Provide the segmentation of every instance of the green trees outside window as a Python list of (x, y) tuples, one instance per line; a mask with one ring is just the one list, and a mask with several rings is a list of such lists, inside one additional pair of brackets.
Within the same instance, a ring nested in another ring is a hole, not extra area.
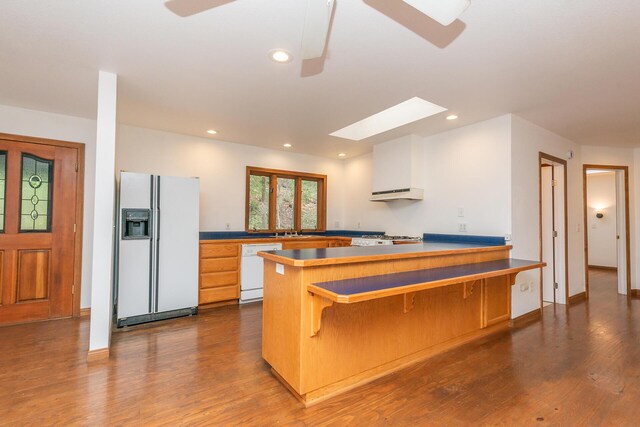
[(324, 231), (326, 214), (326, 176), (306, 173), (258, 168), (254, 167), (247, 167), (247, 195), (246, 199), (247, 207), (246, 230), (252, 232), (307, 231)]

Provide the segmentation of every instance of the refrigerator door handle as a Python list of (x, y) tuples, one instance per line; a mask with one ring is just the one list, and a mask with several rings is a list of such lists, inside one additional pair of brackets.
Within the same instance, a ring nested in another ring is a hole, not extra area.
[(155, 242), (156, 238), (155, 221), (156, 223), (155, 214), (156, 193), (155, 182), (155, 176), (151, 175), (150, 177), (151, 183), (150, 188), (151, 192), (150, 197), (151, 219), (151, 228), (150, 233), (151, 237), (150, 242), (150, 246), (149, 283), (149, 312), (152, 313), (155, 311), (154, 303), (155, 297), (155, 259), (156, 247)]
[(155, 218), (156, 233), (154, 242), (155, 250), (154, 260), (155, 262), (155, 278), (154, 301), (154, 313), (159, 311), (158, 305), (159, 299), (159, 275), (159, 259), (160, 247), (159, 243), (160, 239), (161, 229), (160, 221), (161, 221), (160, 207), (161, 181), (161, 177), (157, 176), (157, 182), (155, 194), (155, 206), (156, 220)]

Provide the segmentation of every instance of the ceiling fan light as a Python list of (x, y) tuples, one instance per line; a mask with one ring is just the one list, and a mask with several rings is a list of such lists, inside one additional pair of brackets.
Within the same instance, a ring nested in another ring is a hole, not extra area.
[(402, 0), (406, 3), (443, 25), (446, 26), (455, 21), (470, 5), (470, 0)]

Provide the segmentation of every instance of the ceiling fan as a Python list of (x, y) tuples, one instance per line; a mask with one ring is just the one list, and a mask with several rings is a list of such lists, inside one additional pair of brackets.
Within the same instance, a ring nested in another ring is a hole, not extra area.
[[(302, 40), (302, 59), (312, 59), (322, 57), (326, 44), (331, 21), (336, 0), (308, 0)], [(401, 0), (441, 24), (446, 26), (455, 21), (470, 4), (470, 0)], [(170, 10), (180, 16), (185, 17), (226, 4), (235, 0), (169, 0), (164, 3)]]

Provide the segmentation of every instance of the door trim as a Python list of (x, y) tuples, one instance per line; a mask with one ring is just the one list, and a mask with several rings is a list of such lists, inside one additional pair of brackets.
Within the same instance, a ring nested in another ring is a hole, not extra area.
[(83, 238), (83, 227), (84, 187), (85, 161), (85, 144), (81, 143), (50, 139), (10, 134), (0, 133), (0, 139), (18, 142), (77, 149), (77, 170), (76, 191), (76, 229), (74, 245), (74, 257), (73, 304), (72, 317), (80, 317), (81, 312), (80, 307), (81, 293), (82, 260)]
[[(589, 274), (588, 251), (587, 200), (587, 175), (586, 173), (588, 169), (601, 169), (615, 171), (620, 170), (624, 171), (625, 212), (625, 227), (626, 265), (627, 275), (626, 279), (627, 297), (631, 297), (631, 269), (630, 246), (630, 219), (629, 196), (629, 166), (602, 165), (588, 164), (583, 164), (583, 197), (584, 233), (584, 248), (585, 288), (587, 300), (589, 297)], [(617, 191), (617, 182), (616, 189)]]
[[(569, 258), (568, 253), (568, 180), (567, 161), (543, 152), (539, 152), (539, 163), (538, 167), (539, 181), (539, 252), (540, 261), (542, 262), (543, 251), (542, 250), (542, 241), (543, 237), (542, 232), (542, 175), (541, 171), (544, 159), (559, 164), (563, 166), (564, 184), (563, 182), (564, 192), (563, 198), (564, 200), (564, 248), (565, 292), (565, 309), (568, 310), (569, 306), (569, 273), (568, 262)], [(543, 275), (541, 267), (540, 272), (540, 310), (544, 308), (543, 295)], [(555, 291), (554, 293), (554, 301), (555, 299)]]

